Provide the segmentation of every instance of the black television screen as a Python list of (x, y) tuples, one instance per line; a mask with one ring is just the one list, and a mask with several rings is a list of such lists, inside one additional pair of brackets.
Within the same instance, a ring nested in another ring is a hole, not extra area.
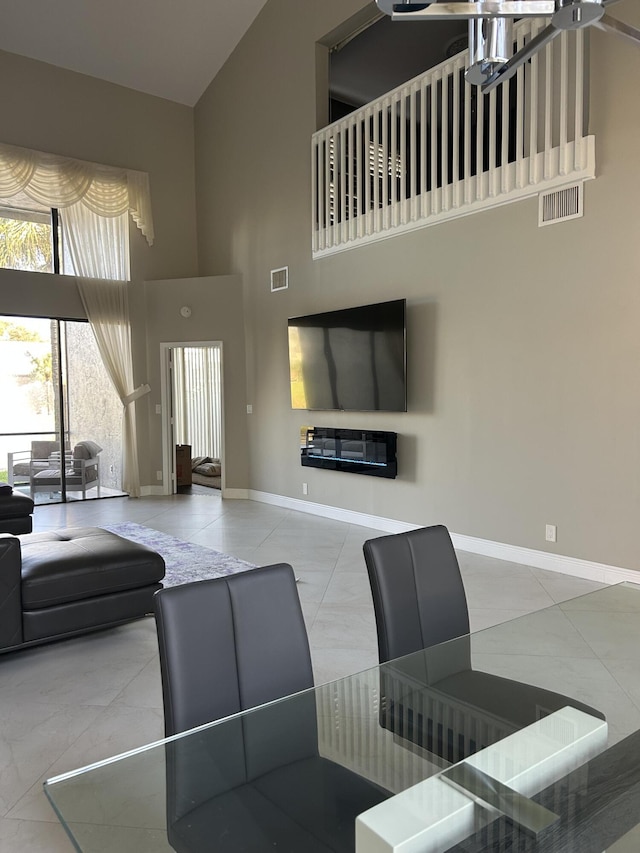
[(292, 409), (375, 411), (406, 411), (406, 299), (386, 302), (294, 318), (288, 320), (290, 377)]

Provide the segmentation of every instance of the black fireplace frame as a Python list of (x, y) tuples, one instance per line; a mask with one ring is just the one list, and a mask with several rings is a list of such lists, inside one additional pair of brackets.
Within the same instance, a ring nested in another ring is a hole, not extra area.
[(301, 449), (301, 466), (320, 468), (392, 479), (397, 478), (397, 433), (378, 430), (367, 430), (321, 427), (311, 427), (306, 430), (306, 440)]

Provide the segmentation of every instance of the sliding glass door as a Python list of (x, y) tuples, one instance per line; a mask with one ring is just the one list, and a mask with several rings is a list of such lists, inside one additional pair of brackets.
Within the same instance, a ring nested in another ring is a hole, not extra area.
[(36, 503), (60, 502), (121, 495), (121, 438), (122, 406), (106, 374), (88, 323), (47, 318), (0, 317), (0, 391), (2, 402), (0, 409), (0, 481), (6, 481), (16, 489), (32, 496)]

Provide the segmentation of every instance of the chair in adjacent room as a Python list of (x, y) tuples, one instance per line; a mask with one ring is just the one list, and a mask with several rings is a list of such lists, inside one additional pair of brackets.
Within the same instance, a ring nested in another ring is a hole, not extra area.
[[(393, 661), (381, 670), (381, 725), (451, 761), (457, 761), (560, 708), (571, 706), (603, 719), (601, 712), (560, 694), (472, 668), (467, 601), (458, 562), (448, 530), (442, 524), (365, 541), (363, 550), (371, 587), (377, 628), (379, 659), (381, 663)], [(425, 649), (423, 656), (411, 654)]]
[[(169, 843), (181, 853), (216, 851), (292, 849), (318, 853), (354, 850), (355, 816), (390, 796), (387, 792), (340, 765), (319, 756), (315, 697), (309, 645), (293, 570), (289, 564), (276, 564), (229, 576), (163, 589), (153, 598), (158, 634), (166, 736), (203, 726), (200, 731), (167, 743), (167, 822)], [(253, 714), (209, 727), (203, 725), (263, 705)], [(299, 694), (283, 704), (272, 701), (292, 694)]]

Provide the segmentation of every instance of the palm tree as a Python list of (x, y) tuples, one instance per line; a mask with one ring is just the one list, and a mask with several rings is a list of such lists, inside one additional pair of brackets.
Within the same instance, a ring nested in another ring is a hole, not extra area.
[(39, 271), (52, 271), (52, 264), (51, 228), (50, 223), (0, 217), (0, 267), (12, 269)]

